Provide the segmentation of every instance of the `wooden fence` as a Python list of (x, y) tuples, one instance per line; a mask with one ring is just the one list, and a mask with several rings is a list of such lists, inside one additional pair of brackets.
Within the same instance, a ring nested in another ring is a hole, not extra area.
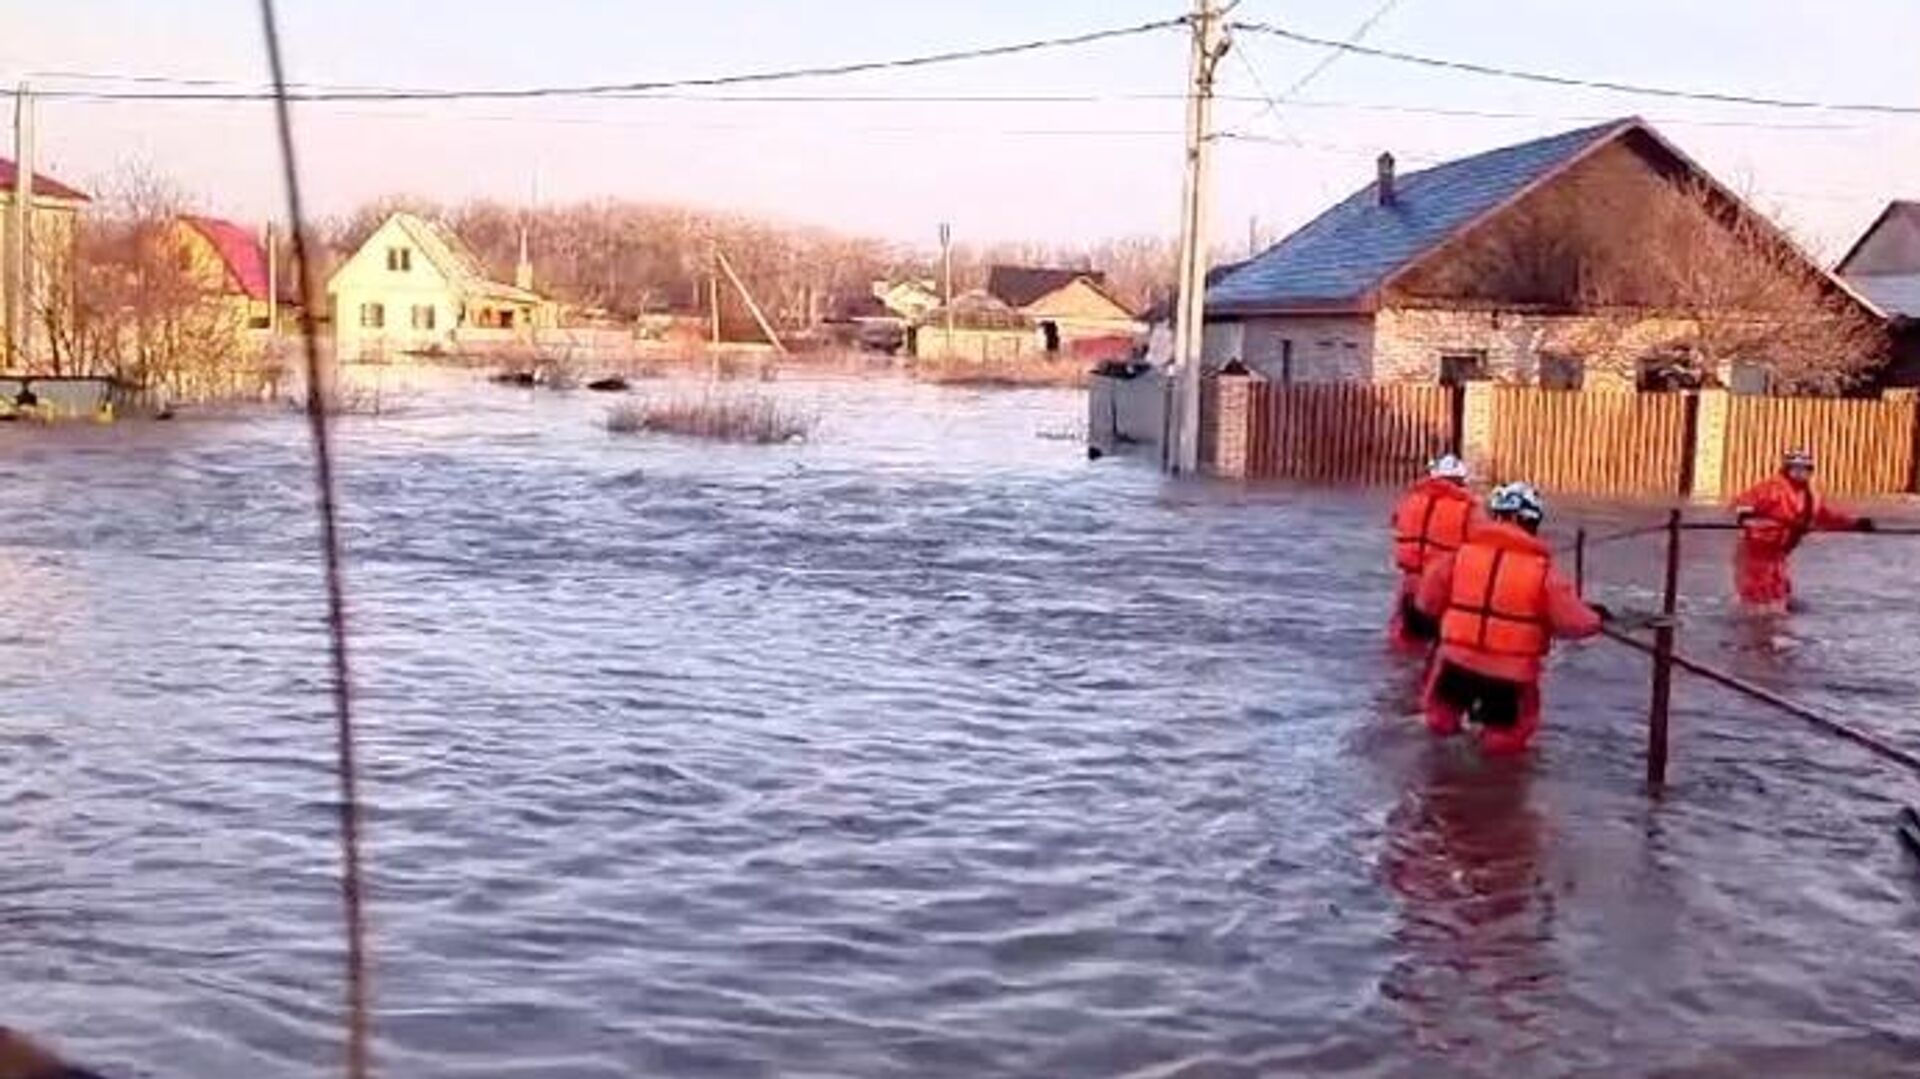
[(1692, 398), (1683, 395), (1596, 391), (1572, 392), (1505, 386), (1493, 388), (1489, 399), (1490, 443), (1482, 471), (1492, 483), (1524, 479), (1548, 490), (1619, 496), (1674, 496), (1686, 493), (1692, 451), (1689, 427)]
[(1915, 457), (1915, 404), (1911, 395), (1885, 399), (1849, 399), (1734, 397), (1728, 403), (1722, 491), (1732, 496), (1778, 470), (1783, 450), (1794, 448), (1808, 449), (1816, 454), (1820, 487), (1832, 493), (1873, 494), (1911, 490)]
[(1442, 386), (1341, 383), (1287, 385), (1253, 381), (1247, 385), (1245, 475), (1261, 478), (1282, 478), (1331, 483), (1401, 483), (1421, 475), (1428, 461), (1453, 447), (1454, 395), (1452, 391)]
[(1920, 481), (1920, 407), (1912, 394), (1892, 394), (1882, 399), (1738, 397), (1720, 389), (1684, 394), (1548, 390), (1477, 383), (1466, 387), (1363, 383), (1283, 384), (1244, 379), (1221, 379), (1203, 394), (1203, 457), (1218, 474), (1344, 484), (1401, 484), (1418, 476), (1431, 457), (1457, 449), (1488, 482), (1527, 479), (1550, 491), (1611, 496), (1726, 499), (1777, 469), (1783, 449), (1804, 447), (1818, 454), (1821, 486), (1837, 495), (1912, 493)]

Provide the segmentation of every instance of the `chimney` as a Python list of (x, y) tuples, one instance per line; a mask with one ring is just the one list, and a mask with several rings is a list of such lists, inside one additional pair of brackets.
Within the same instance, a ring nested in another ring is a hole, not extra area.
[(1395, 188), (1395, 162), (1391, 153), (1382, 152), (1377, 159), (1377, 177), (1376, 194), (1377, 204), (1384, 207), (1393, 205), (1396, 197)]

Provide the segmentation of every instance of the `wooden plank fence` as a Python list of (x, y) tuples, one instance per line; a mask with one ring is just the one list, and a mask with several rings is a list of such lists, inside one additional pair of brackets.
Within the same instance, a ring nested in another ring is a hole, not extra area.
[(1254, 381), (1248, 385), (1245, 475), (1257, 478), (1282, 478), (1325, 483), (1380, 484), (1408, 482), (1422, 474), (1428, 461), (1450, 449), (1454, 442), (1454, 392), (1442, 386), (1355, 383), (1287, 384)]
[(1646, 497), (1684, 495), (1692, 451), (1689, 428), (1690, 399), (1684, 395), (1601, 391), (1574, 392), (1503, 386), (1491, 388), (1489, 460), (1482, 463), (1488, 481), (1501, 482), (1524, 479), (1550, 491), (1572, 491), (1600, 495)]
[(1782, 451), (1793, 448), (1811, 449), (1817, 456), (1819, 485), (1826, 491), (1842, 494), (1878, 494), (1911, 490), (1914, 478), (1916, 408), (1911, 394), (1881, 399), (1792, 398), (1736, 396), (1728, 400), (1723, 491), (1734, 495), (1778, 470)]
[(1843, 495), (1906, 493), (1920, 485), (1920, 404), (1910, 392), (1875, 399), (1787, 398), (1732, 395), (1720, 390), (1683, 394), (1551, 390), (1480, 383), (1462, 389), (1432, 385), (1343, 383), (1291, 384), (1232, 378), (1230, 387), (1209, 383), (1204, 391), (1203, 456), (1219, 474), (1334, 484), (1400, 484), (1418, 477), (1429, 459), (1457, 448), (1486, 482), (1526, 479), (1550, 491), (1620, 497), (1722, 499), (1777, 470), (1782, 450), (1804, 446), (1819, 455), (1822, 487)]

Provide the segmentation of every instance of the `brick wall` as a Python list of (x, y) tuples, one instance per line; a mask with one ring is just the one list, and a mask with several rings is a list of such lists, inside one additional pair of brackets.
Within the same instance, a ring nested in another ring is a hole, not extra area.
[(1254, 370), (1274, 381), (1313, 382), (1369, 381), (1373, 378), (1375, 340), (1372, 315), (1346, 316), (1293, 316), (1253, 319), (1244, 322), (1242, 359)]
[(1638, 358), (1683, 335), (1686, 327), (1668, 318), (1627, 319), (1569, 315), (1535, 315), (1493, 310), (1385, 308), (1375, 316), (1374, 373), (1379, 381), (1437, 382), (1443, 353), (1484, 351), (1489, 375), (1498, 383), (1537, 384), (1542, 354), (1557, 354), (1584, 360), (1586, 389), (1633, 389)]

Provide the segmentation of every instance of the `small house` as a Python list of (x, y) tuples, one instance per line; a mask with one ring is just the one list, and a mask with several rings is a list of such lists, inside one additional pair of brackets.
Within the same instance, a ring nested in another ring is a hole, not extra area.
[(337, 354), (344, 359), (366, 359), (397, 353), (457, 352), (465, 344), (484, 346), (531, 338), (534, 328), (553, 322), (553, 307), (531, 288), (531, 275), (523, 261), (520, 281), (511, 284), (493, 279), (477, 255), (449, 227), (410, 213), (398, 212), (389, 217), (332, 275), (328, 287)]
[(1039, 332), (1044, 352), (1051, 354), (1085, 354), (1102, 351), (1097, 343), (1107, 342), (1123, 355), (1145, 329), (1133, 310), (1109, 291), (1104, 273), (1090, 270), (996, 265), (990, 268), (985, 293), (1029, 320)]
[(225, 306), (237, 330), (264, 331), (275, 326), (272, 307), (280, 300), (268, 250), (254, 231), (231, 221), (203, 216), (183, 216), (175, 220), (170, 234), (184, 267), (212, 301)]
[(1893, 353), (1883, 383), (1890, 386), (1920, 387), (1920, 201), (1898, 200), (1889, 203), (1839, 262), (1835, 271), (1881, 310), (1889, 318)]
[(943, 307), (931, 311), (912, 335), (914, 358), (923, 361), (955, 361), (969, 363), (990, 363), (1042, 359), (1049, 355), (1040, 332), (1032, 320), (987, 291), (973, 290), (956, 296), (951, 308)]
[[(17, 298), (30, 307), (22, 314), (40, 327), (29, 344), (30, 355), (45, 355), (47, 316), (71, 320), (70, 299), (78, 214), (91, 200), (84, 192), (36, 171), (31, 178), (32, 242), (30, 260), (37, 287), (31, 293), (32, 299)], [(11, 260), (16, 247), (13, 234), (20, 176), (16, 162), (0, 157), (0, 258)], [(0, 274), (0, 350), (4, 350), (7, 370), (18, 370), (25, 366), (25, 358), (11, 355), (16, 336), (8, 320), (15, 309), (16, 297), (11, 296), (12, 273)], [(51, 287), (50, 277), (61, 277), (60, 287)], [(59, 304), (61, 311), (48, 311), (48, 304)]]

